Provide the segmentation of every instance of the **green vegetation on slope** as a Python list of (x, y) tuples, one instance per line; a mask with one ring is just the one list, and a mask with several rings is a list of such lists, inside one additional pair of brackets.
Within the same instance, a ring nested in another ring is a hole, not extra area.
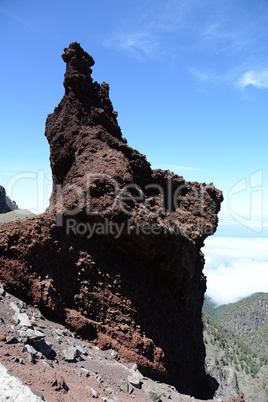
[(203, 309), (204, 333), (204, 343), (209, 342), (222, 350), (220, 362), (215, 360), (215, 364), (226, 365), (230, 365), (234, 367), (237, 372), (241, 371), (248, 375), (255, 377), (261, 367), (268, 364), (268, 293), (257, 293), (251, 296), (234, 303), (217, 307), (210, 298), (206, 297)]

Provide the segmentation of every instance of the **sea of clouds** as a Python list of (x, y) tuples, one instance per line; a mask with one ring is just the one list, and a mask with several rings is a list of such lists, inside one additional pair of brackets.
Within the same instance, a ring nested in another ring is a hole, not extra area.
[(208, 237), (205, 242), (205, 246), (202, 250), (205, 255), (205, 265), (204, 272), (207, 277), (207, 294), (219, 305), (235, 302), (241, 298), (248, 296), (256, 292), (268, 292), (268, 238), (252, 238), (230, 237), (215, 237)]

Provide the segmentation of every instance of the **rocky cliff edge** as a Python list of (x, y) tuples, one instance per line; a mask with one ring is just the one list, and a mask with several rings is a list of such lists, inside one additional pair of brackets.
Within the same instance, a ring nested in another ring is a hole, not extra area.
[(206, 289), (206, 279), (203, 273), (204, 257), (201, 250), (205, 238), (215, 232), (223, 194), (211, 184), (187, 182), (181, 177), (168, 171), (152, 170), (145, 156), (128, 146), (122, 135), (109, 95), (109, 86), (105, 83), (99, 84), (93, 81), (91, 76), (94, 60), (75, 42), (64, 50), (62, 57), (66, 65), (64, 84), (65, 94), (59, 105), (47, 119), (45, 134), (50, 145), (50, 159), (53, 178), (53, 189), (49, 208), (43, 215), (34, 217), (22, 222), (14, 222), (0, 225), (0, 279), (10, 291), (27, 302), (38, 307), (43, 313), (65, 324), (78, 335), (104, 349), (112, 348), (119, 353), (120, 358), (128, 362), (136, 362), (142, 374), (175, 385), (180, 392), (203, 399), (212, 397), (215, 390), (214, 382), (205, 374), (204, 366), (205, 352), (202, 335), (202, 309), (204, 293)]

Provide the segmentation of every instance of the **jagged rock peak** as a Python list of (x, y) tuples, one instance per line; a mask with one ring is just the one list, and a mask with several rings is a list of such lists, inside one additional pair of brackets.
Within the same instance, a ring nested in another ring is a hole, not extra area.
[(48, 115), (45, 134), (50, 144), (50, 148), (51, 154), (50, 158), (54, 184), (63, 182), (66, 176), (77, 157), (84, 152), (89, 152), (93, 137), (101, 137), (103, 142), (108, 142), (107, 135), (112, 142), (116, 139), (126, 144), (126, 140), (122, 136), (121, 130), (118, 124), (117, 119), (118, 112), (114, 111), (112, 103), (109, 96), (109, 85), (104, 82), (101, 85), (95, 81), (93, 82), (91, 75), (92, 71), (90, 67), (94, 66), (94, 60), (88, 53), (83, 50), (79, 43), (73, 42), (64, 51), (62, 57), (66, 65), (66, 70), (64, 78), (65, 95), (55, 110), (53, 114)]
[(113, 107), (109, 97), (109, 85), (104, 81), (101, 85), (94, 81), (94, 83), (91, 76), (92, 72), (91, 68), (95, 63), (94, 59), (86, 52), (82, 48), (78, 42), (72, 42), (68, 48), (64, 48), (64, 53), (62, 54), (62, 58), (66, 64), (66, 69), (64, 83), (66, 94), (73, 92), (78, 99), (87, 107), (87, 114), (94, 107), (99, 109), (98, 113), (102, 113), (100, 109), (101, 109), (117, 124), (116, 118), (118, 113), (113, 110)]
[(89, 93), (90, 89), (94, 91), (98, 87), (97, 83), (93, 83), (91, 76), (92, 72), (91, 68), (95, 63), (92, 57), (86, 52), (82, 48), (79, 43), (73, 41), (68, 48), (64, 48), (64, 52), (61, 57), (66, 64), (66, 70), (64, 84), (65, 89), (67, 93), (73, 91), (78, 98), (83, 99), (84, 95)]
[(4, 187), (0, 185), (0, 213), (5, 213), (19, 209), (15, 201), (11, 201), (11, 200), (6, 194), (5, 188)]
[(68, 48), (64, 48), (64, 52), (62, 55), (63, 60), (67, 63), (67, 68), (68, 68), (72, 67), (81, 72), (86, 72), (84, 73), (90, 72), (91, 75), (92, 71), (90, 68), (95, 64), (95, 63), (92, 57), (86, 52), (82, 49), (79, 43), (75, 42), (74, 42), (70, 44)]
[[(67, 125), (70, 115), (74, 114), (76, 117), (76, 125), (91, 126), (103, 125), (113, 136), (125, 142), (127, 141), (122, 138), (122, 134), (117, 121), (118, 112), (114, 111), (112, 103), (109, 96), (109, 84), (104, 81), (101, 85), (95, 81), (93, 82), (91, 75), (93, 73), (91, 68), (95, 63), (92, 57), (86, 52), (82, 48), (78, 42), (72, 42), (68, 48), (64, 48), (64, 52), (62, 58), (66, 64), (66, 70), (64, 78), (65, 95), (59, 105), (55, 110), (56, 114), (56, 118), (60, 117)], [(63, 111), (67, 111), (67, 115), (63, 116)], [(49, 120), (53, 114), (48, 116)], [(58, 132), (59, 127), (56, 128)]]

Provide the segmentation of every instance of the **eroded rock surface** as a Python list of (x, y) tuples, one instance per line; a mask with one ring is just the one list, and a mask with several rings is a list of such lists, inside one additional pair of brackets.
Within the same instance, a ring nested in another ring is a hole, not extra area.
[(105, 83), (100, 85), (92, 80), (91, 76), (94, 60), (76, 43), (72, 43), (62, 56), (67, 65), (64, 82), (65, 95), (53, 114), (48, 116), (45, 134), (49, 142), (51, 151), (50, 159), (53, 177), (53, 189), (50, 208), (45, 214), (23, 221), (0, 225), (0, 280), (15, 294), (66, 325), (84, 338), (90, 340), (103, 349), (112, 349), (118, 352), (120, 359), (130, 362), (136, 362), (141, 374), (175, 385), (180, 392), (202, 398), (211, 398), (215, 392), (204, 369), (205, 350), (203, 345), (201, 312), (206, 283), (203, 273), (204, 257), (201, 251), (204, 239), (215, 232), (222, 193), (211, 184), (186, 182), (183, 178), (168, 171), (152, 170), (145, 156), (128, 146), (117, 123), (117, 115), (109, 98), (109, 86)]
[(18, 209), (18, 207), (15, 201), (11, 201), (11, 200), (6, 194), (5, 188), (2, 186), (0, 186), (0, 214), (1, 214), (16, 210)]

